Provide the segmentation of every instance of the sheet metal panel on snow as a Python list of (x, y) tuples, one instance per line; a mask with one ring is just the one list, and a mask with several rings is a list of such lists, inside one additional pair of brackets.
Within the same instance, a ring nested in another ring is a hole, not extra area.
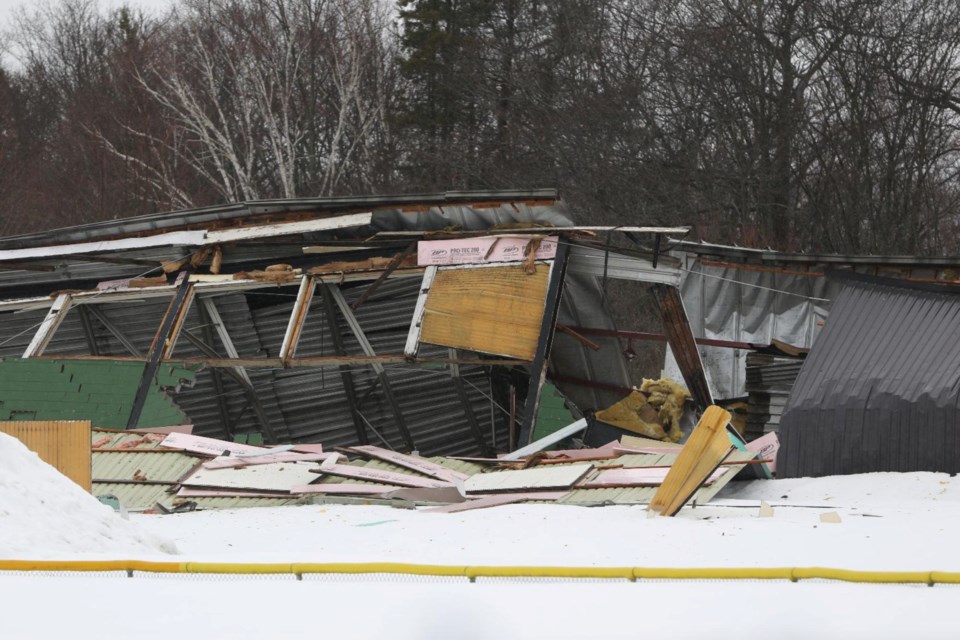
[(836, 273), (833, 279), (843, 287), (822, 333), (804, 363), (780, 423), (781, 446), (777, 464), (779, 477), (817, 476), (882, 471), (937, 471), (954, 473), (960, 470), (960, 342), (956, 339), (960, 318), (960, 294), (954, 286), (910, 284), (895, 280)]

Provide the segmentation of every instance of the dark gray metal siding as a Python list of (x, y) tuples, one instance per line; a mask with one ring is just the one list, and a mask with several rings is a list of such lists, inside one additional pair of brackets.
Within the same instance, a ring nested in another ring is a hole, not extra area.
[(802, 368), (780, 424), (781, 445), (777, 467), (779, 477), (817, 476), (882, 471), (960, 471), (960, 294), (950, 287), (912, 284), (851, 274), (842, 276), (843, 287), (824, 328)]

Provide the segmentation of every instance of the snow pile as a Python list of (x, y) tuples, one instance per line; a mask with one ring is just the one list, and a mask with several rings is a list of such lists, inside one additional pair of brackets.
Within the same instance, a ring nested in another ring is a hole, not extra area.
[(80, 553), (91, 554), (108, 554), (113, 558), (154, 553), (176, 553), (175, 545), (167, 540), (142, 530), (134, 523), (124, 520), (109, 507), (104, 505), (38, 457), (15, 438), (0, 432), (0, 558), (59, 558)]

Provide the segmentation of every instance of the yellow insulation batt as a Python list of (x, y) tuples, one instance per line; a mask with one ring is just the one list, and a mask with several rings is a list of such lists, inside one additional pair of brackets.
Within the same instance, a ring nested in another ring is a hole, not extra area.
[(596, 413), (596, 418), (604, 422), (649, 438), (665, 441), (678, 442), (683, 436), (680, 424), (686, 400), (690, 398), (690, 394), (685, 388), (669, 378), (664, 378), (657, 380), (644, 379), (639, 390), (636, 389), (617, 403)]

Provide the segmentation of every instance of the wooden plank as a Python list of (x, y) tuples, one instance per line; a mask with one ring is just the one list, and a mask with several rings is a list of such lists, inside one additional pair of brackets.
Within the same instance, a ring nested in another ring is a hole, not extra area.
[(309, 277), (303, 277), (301, 283), (297, 297), (292, 310), (280, 349), (280, 359), (285, 361), (293, 357), (309, 310), (310, 303), (313, 297), (316, 286), (315, 281)]
[(439, 268), (426, 299), (420, 337), (421, 342), (533, 361), (536, 354), (550, 275), (550, 267), (537, 263), (535, 274), (528, 274), (518, 266), (477, 269)]
[(72, 303), (71, 295), (67, 294), (60, 294), (51, 305), (46, 316), (40, 325), (22, 356), (24, 359), (41, 355), (65, 317)]
[(590, 463), (579, 463), (567, 465), (544, 467), (537, 467), (528, 469), (500, 471), (473, 475), (464, 484), (465, 493), (490, 493), (515, 490), (532, 489), (550, 489), (569, 488), (586, 475), (594, 466)]
[(731, 417), (728, 412), (712, 404), (704, 413), (677, 457), (666, 478), (647, 508), (652, 512), (667, 516), (674, 516), (729, 454), (733, 448), (726, 429)]
[(652, 288), (657, 301), (665, 332), (688, 389), (699, 409), (704, 410), (714, 403), (697, 346), (678, 288), (668, 285), (656, 284)]
[(296, 235), (321, 231), (364, 226), (370, 224), (372, 217), (372, 213), (369, 212), (287, 223), (242, 227), (233, 229), (206, 231), (203, 244), (209, 245), (290, 235)]
[(410, 243), (403, 251), (397, 254), (383, 270), (377, 279), (366, 288), (360, 296), (350, 305), (353, 310), (357, 309), (373, 295), (386, 280), (411, 254), (416, 246), (416, 243)]
[(135, 428), (138, 423), (148, 395), (151, 393), (168, 341), (178, 321), (182, 321), (182, 311), (188, 300), (192, 298), (192, 285), (183, 272), (175, 293), (171, 300), (162, 319), (148, 352), (146, 362), (128, 419), (125, 428)]
[(438, 270), (437, 267), (427, 267), (424, 273), (417, 302), (414, 311), (404, 350), (404, 355), (408, 358), (413, 358), (417, 355), (422, 327), (424, 313), (429, 292)]
[(175, 317), (174, 322), (165, 340), (161, 359), (168, 359), (172, 357), (178, 339), (182, 330), (194, 298), (194, 288), (188, 283), (187, 289), (182, 303)]

